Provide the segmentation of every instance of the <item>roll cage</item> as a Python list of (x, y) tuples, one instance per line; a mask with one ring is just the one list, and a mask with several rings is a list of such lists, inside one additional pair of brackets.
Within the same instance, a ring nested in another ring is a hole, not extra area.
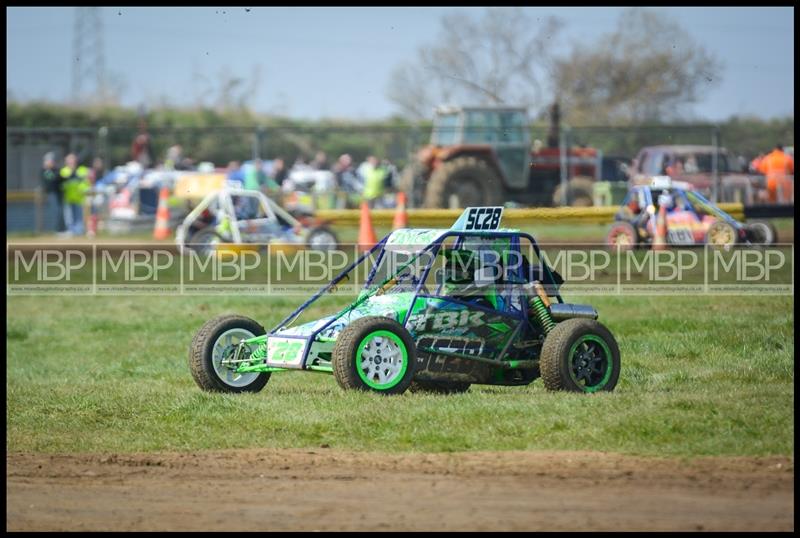
[[(400, 267), (385, 279), (376, 280), (377, 269), (387, 252), (387, 244), (394, 234), (405, 230), (398, 230), (384, 238), (370, 250), (362, 254), (350, 265), (268, 332), (267, 337), (272, 337), (305, 340), (302, 358), (295, 368), (307, 368), (312, 343), (331, 340), (321, 335), (343, 317), (382, 291), (406, 266)], [(522, 261), (526, 259), (520, 245), (520, 239), (527, 239), (536, 256), (542, 283), (550, 296), (560, 303), (564, 302), (558, 290), (562, 280), (543, 260), (539, 246), (532, 235), (514, 230), (500, 230), (487, 232), (452, 230), (430, 230), (439, 233), (435, 239), (414, 254), (413, 261), (423, 256), (427, 260), (422, 266), (420, 276), (412, 280), (412, 289), (405, 291), (404, 301), (409, 302), (401, 323), (406, 329), (412, 314), (412, 308), (419, 298), (441, 299), (477, 310), (499, 314), (514, 321), (516, 325), (500, 356), (502, 357), (525, 326), (529, 324), (527, 294), (521, 286), (529, 281), (532, 267), (529, 261), (526, 270), (524, 261), (513, 272), (512, 278), (503, 283), (518, 286), (520, 293), (519, 308), (509, 308), (510, 302), (502, 310), (464, 301), (454, 297), (441, 295), (441, 286), (437, 286), (436, 293), (425, 293), (423, 289), (435, 260), (442, 250), (447, 239), (456, 238), (452, 249), (458, 249), (470, 239), (508, 239), (511, 252), (516, 252)], [(374, 259), (369, 275), (357, 299), (323, 323), (317, 323), (309, 334), (290, 334), (284, 333), (300, 314), (325, 294), (336, 288), (357, 267), (369, 259)], [(527, 271), (527, 276), (520, 273)]]

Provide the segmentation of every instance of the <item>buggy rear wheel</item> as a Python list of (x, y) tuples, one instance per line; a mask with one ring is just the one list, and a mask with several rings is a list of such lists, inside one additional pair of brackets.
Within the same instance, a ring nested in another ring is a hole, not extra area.
[(205, 391), (237, 393), (242, 392), (259, 392), (269, 380), (270, 373), (235, 373), (236, 364), (228, 363), (232, 358), (237, 347), (241, 341), (265, 334), (265, 329), (260, 324), (249, 318), (237, 315), (225, 315), (210, 320), (203, 325), (193, 338), (189, 351), (189, 367), (193, 377), (198, 386)]
[(414, 341), (406, 329), (394, 320), (376, 315), (358, 319), (347, 326), (341, 333), (335, 345), (332, 358), (333, 372), (338, 384), (343, 388), (377, 392), (383, 394), (399, 394), (405, 392), (411, 383), (415, 372), (416, 357)]
[(573, 318), (558, 323), (547, 335), (542, 347), (540, 362), (541, 375), (547, 390), (562, 390), (587, 393), (602, 391), (612, 391), (616, 386), (620, 373), (620, 353), (616, 340), (608, 329), (598, 321), (587, 319)]
[(767, 221), (758, 220), (750, 222), (745, 225), (748, 239), (753, 243), (763, 245), (774, 245), (777, 241), (777, 232), (773, 224)]

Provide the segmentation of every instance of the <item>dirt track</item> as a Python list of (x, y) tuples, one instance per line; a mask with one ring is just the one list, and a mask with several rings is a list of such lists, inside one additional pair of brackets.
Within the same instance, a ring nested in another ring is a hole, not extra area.
[(7, 530), (614, 530), (794, 530), (794, 474), (792, 458), (705, 458), (688, 461), (632, 457), (592, 452), (524, 452), (437, 454), (392, 454), (344, 452), (323, 448), (306, 450), (234, 450), (214, 452), (102, 455), (7, 454)]

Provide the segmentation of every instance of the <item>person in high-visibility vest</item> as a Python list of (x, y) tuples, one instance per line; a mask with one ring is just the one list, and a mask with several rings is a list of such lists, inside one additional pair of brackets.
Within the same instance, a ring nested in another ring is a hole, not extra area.
[(375, 202), (383, 195), (385, 184), (386, 168), (380, 165), (380, 162), (374, 157), (370, 157), (368, 166), (364, 167), (364, 183), (363, 198), (369, 203), (370, 207), (374, 207)]
[(781, 144), (778, 144), (773, 151), (760, 160), (758, 164), (758, 171), (766, 175), (768, 196), (769, 201), (774, 203), (779, 201), (783, 203), (791, 203), (793, 199), (793, 158), (785, 153)]
[(86, 193), (90, 188), (88, 177), (89, 170), (85, 165), (78, 166), (77, 156), (73, 154), (68, 154), (65, 159), (65, 166), (61, 168), (59, 173), (63, 182), (64, 216), (66, 225), (69, 232), (75, 235), (82, 235), (84, 232), (83, 213), (83, 207)]
[(63, 190), (62, 185), (63, 181), (60, 175), (53, 152), (48, 152), (43, 159), (43, 168), (41, 174), (44, 189), (47, 194), (49, 210), (54, 211), (56, 232), (60, 234), (66, 231), (64, 216)]

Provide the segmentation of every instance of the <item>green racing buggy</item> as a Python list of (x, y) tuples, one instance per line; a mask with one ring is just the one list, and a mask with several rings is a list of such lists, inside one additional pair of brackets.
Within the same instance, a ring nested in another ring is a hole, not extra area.
[[(406, 389), (447, 393), (465, 392), (471, 384), (526, 385), (541, 377), (547, 389), (589, 393), (614, 390), (620, 375), (620, 351), (613, 335), (597, 318), (597, 311), (591, 306), (564, 302), (558, 290), (564, 279), (544, 262), (533, 236), (516, 230), (499, 228), (503, 207), (468, 207), (450, 229), (402, 229), (393, 231), (268, 332), (256, 321), (240, 315), (225, 315), (210, 320), (195, 334), (189, 349), (189, 366), (196, 383), (204, 390), (236, 393), (261, 391), (273, 373), (298, 370), (332, 373), (340, 387), (389, 394), (403, 393)], [(353, 303), (335, 313), (309, 322), (297, 323), (298, 317), (323, 296), (335, 293), (342, 283), (357, 279), (360, 269), (365, 278)]]

